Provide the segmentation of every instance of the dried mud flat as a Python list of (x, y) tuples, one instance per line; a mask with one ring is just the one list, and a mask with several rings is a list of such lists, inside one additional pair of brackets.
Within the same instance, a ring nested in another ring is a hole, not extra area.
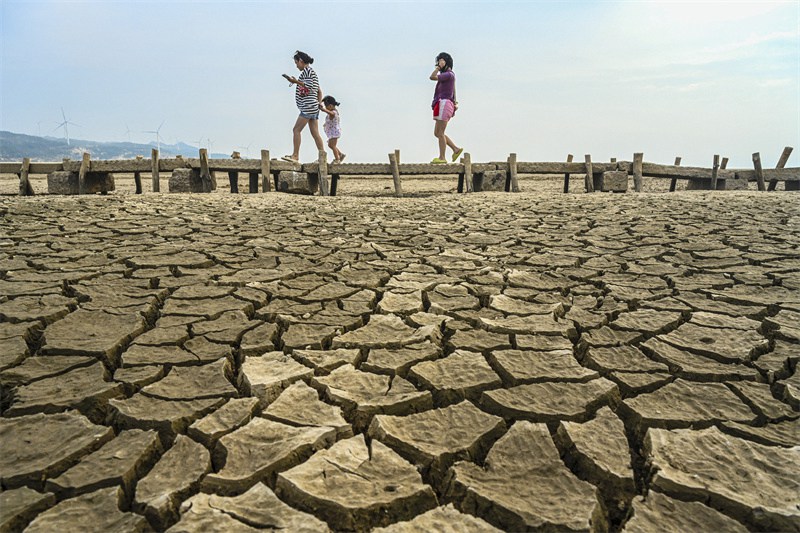
[(794, 193), (698, 193), (565, 195), (544, 193), (315, 198), (280, 195), (173, 195), (0, 198), (0, 446), (0, 531), (248, 531), (262, 529), (392, 531), (799, 531), (800, 516), (800, 199)]

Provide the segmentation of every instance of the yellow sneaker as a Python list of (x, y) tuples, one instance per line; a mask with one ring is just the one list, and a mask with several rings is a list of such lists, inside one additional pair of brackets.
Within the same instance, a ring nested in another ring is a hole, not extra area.
[(431, 164), (446, 164), (447, 162), (446, 160), (438, 158), (434, 158), (431, 162)]
[(464, 151), (464, 148), (460, 148), (452, 157), (452, 162), (457, 162), (462, 155)]

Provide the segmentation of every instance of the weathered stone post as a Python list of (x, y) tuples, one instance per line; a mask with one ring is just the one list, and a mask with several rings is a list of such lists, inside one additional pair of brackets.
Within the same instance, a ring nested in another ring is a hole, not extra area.
[(633, 173), (634, 187), (635, 192), (641, 192), (642, 186), (643, 162), (643, 153), (634, 153), (632, 169)]
[(392, 173), (395, 190), (395, 194), (398, 198), (403, 196), (401, 182), (400, 178), (399, 163), (399, 150), (395, 150), (395, 152), (389, 154), (389, 160)]
[(154, 148), (151, 152), (151, 166), (152, 188), (153, 192), (160, 192), (160, 171), (159, 150)]
[[(778, 169), (784, 168), (794, 148), (786, 146), (783, 151), (775, 168)], [(768, 191), (774, 191), (778, 183), (778, 179), (772, 179), (769, 184)]]
[(33, 196), (34, 194), (32, 187), (29, 180), (30, 158), (23, 158), (22, 165), (20, 171), (19, 177), (20, 181), (19, 186), (19, 195), (24, 196)]
[[(564, 182), (563, 193), (568, 193), (569, 191), (570, 173), (566, 172), (564, 176)], [(573, 154), (568, 154), (566, 162), (570, 164), (573, 160)]]
[(719, 166), (719, 160), (720, 156), (717, 154), (715, 154), (713, 160), (712, 172), (711, 181), (711, 189), (712, 191), (717, 189), (718, 176)]
[(590, 154), (585, 154), (585, 190), (588, 194), (594, 192), (593, 179), (593, 168)]
[(760, 191), (764, 191), (766, 190), (763, 173), (760, 157), (760, 153), (758, 151), (752, 155), (752, 159), (754, 166), (758, 189)]
[(327, 176), (327, 154), (324, 150), (320, 150), (318, 156), (318, 176), (321, 196), (329, 196), (329, 190)]
[[(670, 185), (669, 192), (674, 192), (676, 188), (678, 178), (676, 177), (678, 176), (673, 176), (671, 179)], [(674, 163), (674, 166), (680, 166), (682, 158), (680, 156), (676, 156)]]
[(271, 179), (272, 181), (271, 170), (270, 155), (269, 150), (263, 149), (261, 152), (261, 164), (262, 186), (262, 192), (271, 192)]

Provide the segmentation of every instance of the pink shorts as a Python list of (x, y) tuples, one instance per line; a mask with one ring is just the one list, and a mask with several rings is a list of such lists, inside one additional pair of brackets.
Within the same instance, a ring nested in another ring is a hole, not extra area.
[(434, 105), (433, 112), (433, 119), (442, 121), (447, 122), (453, 117), (455, 109), (453, 102), (447, 99), (441, 99)]

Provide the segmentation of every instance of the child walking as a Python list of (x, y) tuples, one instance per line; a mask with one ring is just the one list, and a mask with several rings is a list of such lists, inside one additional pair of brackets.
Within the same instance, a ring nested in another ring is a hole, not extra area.
[(430, 162), (434, 164), (446, 164), (446, 148), (450, 147), (453, 152), (452, 161), (456, 162), (463, 153), (464, 149), (457, 146), (445, 133), (448, 122), (453, 116), (458, 107), (458, 103), (456, 99), (455, 80), (455, 75), (453, 71), (453, 60), (450, 54), (443, 52), (436, 57), (436, 66), (429, 79), (437, 82), (432, 103), (433, 115), (435, 122), (434, 136), (438, 139), (439, 155)]
[(328, 145), (333, 152), (334, 158), (333, 163), (342, 163), (346, 155), (340, 151), (337, 145), (338, 141), (341, 136), (340, 120), (339, 113), (337, 108), (340, 104), (333, 96), (329, 95), (323, 98), (321, 108), (327, 115), (323, 128), (328, 139)]

